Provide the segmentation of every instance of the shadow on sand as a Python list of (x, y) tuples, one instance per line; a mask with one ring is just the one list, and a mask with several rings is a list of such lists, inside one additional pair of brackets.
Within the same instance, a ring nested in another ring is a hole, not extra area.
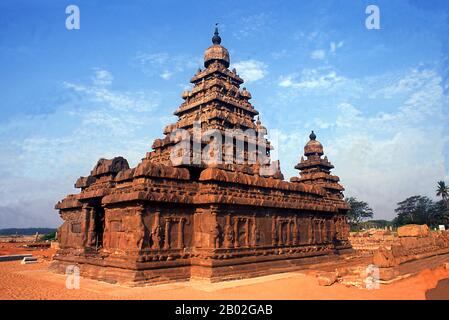
[(443, 279), (438, 282), (436, 287), (432, 289), (427, 290), (425, 294), (426, 298), (426, 300), (449, 300), (449, 279)]

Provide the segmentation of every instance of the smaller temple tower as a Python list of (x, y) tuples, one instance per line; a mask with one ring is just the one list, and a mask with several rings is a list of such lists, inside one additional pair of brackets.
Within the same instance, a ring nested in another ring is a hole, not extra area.
[[(300, 170), (300, 177), (292, 177), (290, 182), (299, 182), (307, 184), (318, 185), (325, 189), (329, 197), (336, 199), (344, 199), (343, 195), (344, 187), (339, 184), (339, 176), (331, 175), (330, 172), (334, 167), (328, 160), (327, 156), (322, 157), (324, 154), (322, 144), (316, 139), (316, 135), (313, 130), (309, 136), (310, 140), (304, 147), (304, 156), (302, 156), (299, 162), (294, 168)], [(306, 159), (303, 159), (305, 155)]]

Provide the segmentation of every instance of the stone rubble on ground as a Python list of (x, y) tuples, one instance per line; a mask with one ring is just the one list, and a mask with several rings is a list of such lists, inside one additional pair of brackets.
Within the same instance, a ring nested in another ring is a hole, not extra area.
[(317, 275), (318, 284), (321, 286), (329, 286), (333, 284), (337, 281), (337, 276), (335, 272), (324, 272), (326, 273), (321, 273)]
[(24, 257), (21, 262), (21, 264), (30, 264), (37, 263), (38, 261), (37, 257), (31, 256), (27, 257)]

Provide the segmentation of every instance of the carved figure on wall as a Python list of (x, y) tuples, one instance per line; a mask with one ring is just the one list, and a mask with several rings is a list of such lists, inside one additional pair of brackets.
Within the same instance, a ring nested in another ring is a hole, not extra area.
[(314, 231), (313, 220), (311, 216), (310, 215), (307, 219), (307, 231), (308, 243), (311, 244), (314, 242)]
[(220, 246), (220, 234), (221, 234), (219, 225), (216, 223), (212, 230), (212, 236), (213, 244), (214, 248), (219, 248)]
[(231, 224), (231, 217), (229, 214), (226, 218), (226, 224), (224, 232), (224, 245), (226, 248), (230, 248), (233, 246), (234, 236), (234, 232), (233, 227)]
[(298, 227), (297, 220), (298, 219), (294, 218), (293, 223), (293, 245), (296, 245), (298, 242)]
[(256, 246), (257, 244), (257, 228), (256, 219), (254, 215), (251, 220), (251, 244), (252, 246)]
[(159, 223), (159, 213), (156, 213), (155, 218), (155, 220), (152, 232), (152, 237), (153, 249), (159, 249), (161, 248), (162, 234), (162, 229)]
[(137, 218), (138, 220), (138, 225), (136, 229), (135, 236), (136, 234), (136, 244), (138, 249), (142, 249), (143, 248), (146, 231), (143, 219), (143, 216), (140, 212)]
[(271, 228), (272, 244), (273, 246), (277, 245), (278, 241), (278, 238), (276, 224), (276, 218), (274, 215), (272, 218), (272, 230)]

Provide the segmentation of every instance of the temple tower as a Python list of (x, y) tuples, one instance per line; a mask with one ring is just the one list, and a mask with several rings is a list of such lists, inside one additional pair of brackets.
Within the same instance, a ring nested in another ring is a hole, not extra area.
[[(299, 182), (307, 184), (319, 185), (325, 189), (329, 197), (337, 199), (343, 199), (343, 193), (344, 189), (343, 186), (339, 184), (339, 176), (331, 175), (330, 171), (335, 167), (328, 160), (327, 156), (322, 157), (324, 154), (322, 144), (316, 139), (316, 135), (313, 130), (309, 136), (309, 141), (304, 148), (304, 156), (302, 156), (299, 162), (294, 168), (300, 170), (300, 177), (295, 177), (291, 178), (291, 182)], [(305, 155), (306, 159), (303, 159)]]
[[(253, 175), (269, 175), (275, 178), (282, 178), (279, 168), (279, 163), (270, 163), (270, 151), (272, 147), (266, 138), (267, 130), (256, 116), (260, 113), (250, 104), (251, 94), (245, 87), (240, 88), (244, 81), (237, 73), (236, 69), (229, 70), (230, 62), (230, 56), (228, 51), (221, 43), (221, 38), (217, 27), (212, 38), (212, 45), (205, 50), (204, 57), (204, 69), (198, 69), (197, 73), (190, 80), (193, 86), (192, 90), (183, 92), (182, 97), (184, 101), (173, 113), (179, 118), (176, 123), (166, 126), (163, 139), (156, 139), (152, 145), (153, 151), (147, 153), (146, 160), (178, 167), (187, 167), (193, 176), (197, 176), (202, 169), (213, 166), (229, 171), (237, 171)], [(268, 170), (260, 170), (271, 166), (277, 168), (269, 174)]]

